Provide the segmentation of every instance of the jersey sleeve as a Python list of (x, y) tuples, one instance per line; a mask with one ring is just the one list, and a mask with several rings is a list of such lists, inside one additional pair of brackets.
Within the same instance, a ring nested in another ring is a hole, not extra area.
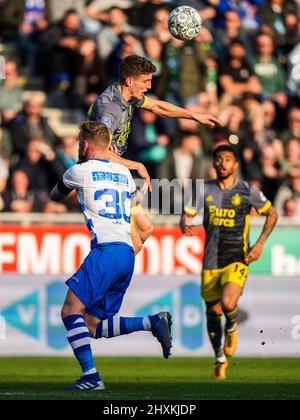
[(184, 207), (184, 213), (189, 216), (194, 217), (198, 215), (203, 215), (204, 209), (205, 184), (204, 182), (205, 181), (197, 183), (197, 184), (196, 190), (194, 187), (190, 194), (188, 194), (186, 200), (185, 198)]
[(118, 115), (119, 110), (113, 108), (112, 104), (104, 104), (99, 101), (96, 100), (92, 105), (89, 110), (88, 112), (88, 116), (89, 120), (98, 122), (106, 125), (108, 128), (111, 134), (113, 134), (116, 130), (118, 126), (118, 121), (116, 117), (116, 115)]
[(251, 186), (250, 195), (250, 204), (256, 209), (259, 214), (263, 214), (269, 210), (272, 204), (265, 196), (263, 192), (256, 187), (255, 186)]
[(148, 97), (146, 96), (142, 96), (144, 97), (140, 100), (136, 102), (135, 106), (139, 108), (144, 108), (146, 107), (148, 102)]
[(84, 172), (81, 167), (81, 165), (74, 165), (65, 172), (62, 179), (64, 186), (70, 190), (74, 189), (78, 189), (83, 186), (84, 182)]

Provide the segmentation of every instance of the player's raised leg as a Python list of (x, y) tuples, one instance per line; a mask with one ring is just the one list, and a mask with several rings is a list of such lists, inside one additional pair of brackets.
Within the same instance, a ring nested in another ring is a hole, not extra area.
[(102, 390), (106, 388), (98, 373), (95, 366), (91, 348), (91, 341), (89, 331), (86, 325), (83, 315), (85, 311), (85, 306), (74, 293), (71, 289), (69, 289), (61, 312), (63, 322), (67, 331), (67, 338), (73, 351), (75, 356), (81, 367), (83, 375), (75, 384), (65, 389), (71, 391), (81, 390), (85, 391), (92, 390)]
[(118, 336), (130, 334), (139, 331), (149, 331), (155, 336), (162, 346), (163, 356), (167, 359), (170, 355), (172, 344), (171, 330), (172, 320), (170, 313), (166, 312), (160, 312), (160, 313), (143, 317), (124, 317), (116, 315), (115, 316), (111, 316), (106, 319), (101, 320), (94, 316), (87, 314), (85, 319), (90, 332), (91, 337), (95, 339), (99, 339), (103, 337), (108, 338), (112, 338)]

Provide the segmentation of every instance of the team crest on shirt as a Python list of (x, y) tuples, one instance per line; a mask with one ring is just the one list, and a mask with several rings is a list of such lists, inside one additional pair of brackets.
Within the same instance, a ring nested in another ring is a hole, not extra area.
[(239, 194), (238, 193), (233, 196), (231, 201), (234, 206), (239, 206), (241, 204), (242, 200)]
[(214, 200), (213, 196), (211, 195), (210, 195), (206, 198), (206, 202), (213, 202)]
[(112, 120), (108, 117), (104, 116), (102, 117), (101, 118), (100, 123), (105, 124), (112, 132)]

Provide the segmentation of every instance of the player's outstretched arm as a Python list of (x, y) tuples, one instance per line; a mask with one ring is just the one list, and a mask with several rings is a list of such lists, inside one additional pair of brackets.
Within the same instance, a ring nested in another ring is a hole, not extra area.
[(110, 160), (117, 163), (121, 164), (128, 168), (130, 170), (136, 170), (141, 178), (144, 180), (144, 184), (142, 190), (141, 190), (144, 194), (148, 191), (152, 192), (151, 180), (150, 176), (145, 166), (141, 163), (133, 161), (126, 159), (123, 158), (111, 151), (110, 151), (108, 155)]
[(259, 259), (262, 253), (265, 242), (268, 238), (273, 230), (277, 222), (278, 218), (278, 214), (276, 210), (273, 206), (271, 206), (268, 211), (263, 214), (266, 216), (266, 221), (262, 232), (259, 238), (255, 244), (249, 251), (245, 259), (245, 263), (249, 264)]
[(194, 120), (203, 125), (206, 125), (210, 127), (222, 126), (222, 123), (215, 117), (211, 115), (207, 114), (195, 113), (176, 106), (166, 101), (156, 100), (152, 98), (148, 97), (147, 102), (144, 108), (147, 109), (160, 116), (166, 117), (170, 117), (190, 119)]

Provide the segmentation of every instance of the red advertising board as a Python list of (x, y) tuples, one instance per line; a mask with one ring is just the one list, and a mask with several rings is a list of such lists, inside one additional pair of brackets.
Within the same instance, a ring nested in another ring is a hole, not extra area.
[[(16, 272), (22, 274), (70, 274), (77, 270), (84, 257), (88, 254), (90, 247), (90, 236), (85, 226), (77, 225), (31, 225), (27, 227), (19, 225), (0, 225), (0, 272)], [(204, 246), (204, 233), (201, 229), (198, 237), (188, 237), (181, 234), (179, 228), (158, 227), (144, 245), (143, 251), (136, 258), (136, 274), (172, 274), (199, 273), (201, 269)]]

